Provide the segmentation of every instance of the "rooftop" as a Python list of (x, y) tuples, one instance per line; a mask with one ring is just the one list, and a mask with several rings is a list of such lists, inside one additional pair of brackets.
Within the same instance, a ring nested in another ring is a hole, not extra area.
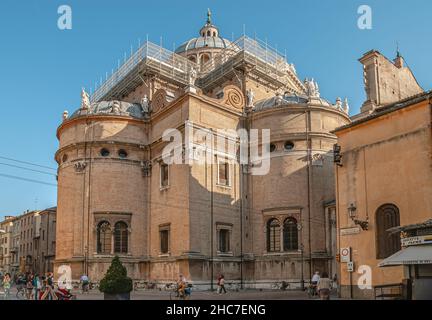
[(354, 121), (349, 124), (340, 127), (332, 132), (337, 132), (353, 127), (371, 120), (393, 112), (410, 106), (429, 99), (432, 99), (432, 90), (425, 92), (413, 96), (388, 105), (377, 108), (374, 112), (366, 116)]

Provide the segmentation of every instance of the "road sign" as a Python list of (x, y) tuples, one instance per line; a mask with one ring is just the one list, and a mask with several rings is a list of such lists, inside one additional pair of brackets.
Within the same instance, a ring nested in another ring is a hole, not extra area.
[(350, 262), (351, 260), (351, 248), (349, 247), (345, 247), (347, 248), (341, 248), (340, 252), (341, 258), (341, 262), (346, 263)]

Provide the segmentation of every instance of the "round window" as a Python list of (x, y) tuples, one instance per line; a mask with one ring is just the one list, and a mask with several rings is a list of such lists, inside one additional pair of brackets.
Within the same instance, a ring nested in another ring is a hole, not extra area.
[(276, 145), (272, 143), (270, 145), (270, 152), (274, 152), (276, 149)]
[(121, 158), (127, 158), (128, 154), (125, 150), (122, 149), (118, 151), (118, 156)]
[(291, 141), (287, 141), (284, 146), (285, 150), (290, 150), (294, 149), (294, 143)]
[(100, 151), (101, 156), (106, 157), (110, 155), (110, 151), (108, 149), (104, 148)]

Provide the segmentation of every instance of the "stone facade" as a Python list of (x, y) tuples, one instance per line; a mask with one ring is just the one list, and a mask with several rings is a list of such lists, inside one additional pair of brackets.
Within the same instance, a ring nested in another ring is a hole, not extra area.
[[(154, 57), (145, 59), (123, 79), (107, 89), (110, 80), (93, 96), (91, 105), (80, 109), (64, 120), (57, 130), (59, 148), (55, 156), (58, 167), (57, 240), (55, 266), (70, 265), (73, 279), (86, 272), (94, 282), (102, 278), (114, 255), (119, 255), (132, 279), (171, 282), (181, 273), (200, 287), (211, 287), (218, 273), (223, 273), (227, 279), (256, 287), (268, 287), (277, 281), (290, 281), (298, 287), (302, 278), (308, 282), (313, 269), (334, 273), (334, 208), (335, 199), (332, 150), (337, 138), (331, 131), (350, 122), (347, 111), (340, 103), (333, 104), (319, 97), (318, 85), (300, 82), (293, 67), (274, 51), (269, 51), (265, 61), (255, 53), (268, 50), (254, 40), (243, 38), (233, 44), (218, 46), (219, 31), (208, 21), (200, 32), (205, 45), (195, 39), (192, 50), (177, 49), (177, 54), (168, 53), (169, 59), (153, 64)], [(238, 156), (239, 138), (228, 133), (220, 133), (219, 129), (235, 131), (241, 129), (250, 134), (252, 129), (270, 129), (270, 172), (262, 176), (252, 174), (257, 163), (241, 163)], [(235, 149), (230, 152), (220, 148), (213, 138), (194, 136), (191, 153), (183, 152), (183, 159), (205, 158), (203, 163), (165, 165), (161, 155), (168, 142), (162, 139), (166, 129), (178, 129), (184, 142), (188, 133), (207, 132), (233, 142)], [(211, 52), (199, 66), (194, 63), (207, 52)], [(246, 42), (256, 47), (253, 52), (246, 46)], [(184, 76), (182, 67), (189, 76)]]

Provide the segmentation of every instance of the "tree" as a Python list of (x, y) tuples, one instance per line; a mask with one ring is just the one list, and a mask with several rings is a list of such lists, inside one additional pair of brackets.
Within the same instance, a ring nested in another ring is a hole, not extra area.
[(111, 294), (117, 294), (128, 293), (132, 291), (133, 287), (132, 279), (127, 276), (127, 270), (122, 264), (118, 256), (115, 256), (112, 261), (111, 265), (108, 270), (104, 278), (100, 282), (99, 290), (104, 293)]

